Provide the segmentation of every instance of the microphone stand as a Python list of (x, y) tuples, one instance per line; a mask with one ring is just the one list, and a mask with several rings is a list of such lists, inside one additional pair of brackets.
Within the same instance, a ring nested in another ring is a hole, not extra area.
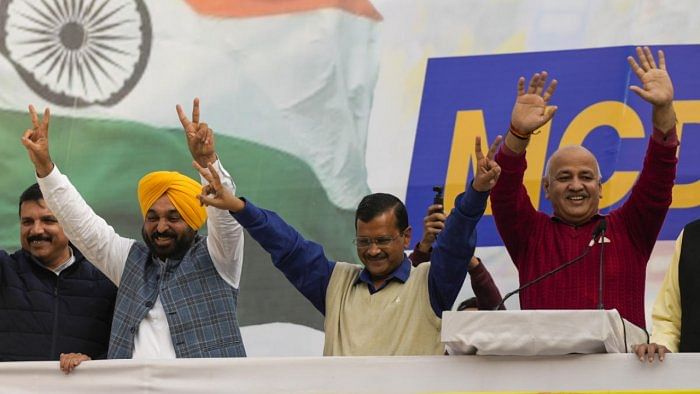
[[(605, 218), (603, 218), (596, 227), (593, 232), (593, 242), (587, 246), (582, 254), (571, 260), (551, 270), (518, 288), (506, 294), (502, 301), (492, 310), (499, 310), (504, 305), (506, 300), (512, 296), (529, 287), (558, 272), (582, 259), (587, 255), (598, 240), (600, 236), (604, 233), (606, 226)], [(602, 292), (602, 285), (598, 292)], [(602, 255), (602, 247), (601, 249), (601, 257)], [(602, 263), (602, 256), (601, 258), (601, 265)]]
[[(604, 257), (603, 253), (605, 242), (605, 236), (606, 224), (603, 224), (601, 229), (600, 240), (600, 247), (599, 270), (599, 281), (598, 304), (598, 309), (601, 310), (605, 309), (603, 300), (604, 274)], [(602, 223), (606, 223), (606, 218), (602, 218)]]

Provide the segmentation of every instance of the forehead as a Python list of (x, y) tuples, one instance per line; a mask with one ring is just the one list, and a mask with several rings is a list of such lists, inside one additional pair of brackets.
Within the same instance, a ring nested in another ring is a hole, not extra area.
[(398, 229), (395, 216), (393, 210), (390, 209), (375, 217), (368, 222), (364, 222), (358, 219), (356, 223), (357, 225), (357, 236), (369, 236), (392, 235), (396, 233)]
[(24, 201), (20, 206), (20, 217), (34, 217), (49, 216), (53, 216), (52, 210), (51, 212), (46, 205), (44, 200), (30, 201)]
[(571, 147), (571, 149), (563, 149), (557, 152), (552, 158), (550, 166), (550, 173), (554, 174), (562, 172), (578, 172), (589, 171), (593, 173), (597, 173), (597, 161), (593, 155), (588, 151), (582, 148)]
[(173, 211), (176, 211), (176, 207), (172, 203), (168, 197), (167, 194), (163, 194), (161, 197), (156, 200), (148, 210), (149, 213), (153, 212), (157, 214), (166, 214)]

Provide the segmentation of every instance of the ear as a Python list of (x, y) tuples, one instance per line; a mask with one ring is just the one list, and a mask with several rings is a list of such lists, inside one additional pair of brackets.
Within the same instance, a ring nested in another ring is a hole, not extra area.
[(545, 193), (545, 198), (548, 199), (549, 199), (549, 186), (550, 186), (548, 177), (546, 176), (545, 176), (542, 178), (542, 182)]
[(404, 249), (407, 249), (411, 243), (412, 230), (411, 226), (408, 226), (404, 231)]
[(602, 199), (603, 197), (602, 180), (599, 179), (598, 183), (599, 193), (599, 199)]

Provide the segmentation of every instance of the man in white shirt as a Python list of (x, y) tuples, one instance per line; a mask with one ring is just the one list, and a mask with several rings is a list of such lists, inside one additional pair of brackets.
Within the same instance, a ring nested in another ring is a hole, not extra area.
[[(201, 184), (183, 175), (173, 172), (158, 172), (145, 175), (139, 183), (139, 201), (144, 219), (142, 231), (144, 242), (122, 237), (90, 208), (67, 178), (52, 162), (49, 151), (48, 133), (50, 113), (47, 109), (41, 122), (34, 108), (29, 106), (33, 127), (25, 131), (22, 140), (35, 167), (38, 181), (47, 204), (62, 225), (69, 239), (111, 280), (119, 287), (109, 344), (108, 358), (140, 358), (161, 359), (197, 357), (230, 357), (245, 356), (236, 314), (236, 308), (243, 253), (243, 229), (227, 211), (201, 206), (195, 196), (201, 191)], [(199, 100), (195, 98), (191, 122), (178, 105), (177, 109), (193, 159), (203, 167), (212, 162), (229, 190), (236, 191), (233, 181), (219, 161), (214, 148), (213, 132), (206, 123), (199, 123)], [(69, 372), (82, 361), (74, 358), (61, 364), (64, 371)], [(208, 237), (197, 236), (197, 231), (207, 217)]]

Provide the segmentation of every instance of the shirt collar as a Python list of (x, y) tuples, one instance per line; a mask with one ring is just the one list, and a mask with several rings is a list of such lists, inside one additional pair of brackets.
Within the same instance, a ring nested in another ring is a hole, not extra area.
[(63, 271), (72, 265), (75, 261), (75, 256), (71, 247), (69, 247), (69, 251), (70, 255), (68, 259), (64, 262), (58, 266), (50, 270), (56, 274), (57, 275), (58, 275)]
[(362, 283), (366, 283), (370, 289), (371, 292), (373, 293), (380, 290), (386, 286), (391, 280), (397, 280), (403, 283), (407, 281), (410, 275), (411, 267), (411, 263), (404, 253), (404, 258), (402, 262), (386, 279), (383, 285), (378, 289), (374, 289), (374, 283), (368, 270), (365, 268), (361, 271), (358, 277), (355, 282), (355, 284)]

